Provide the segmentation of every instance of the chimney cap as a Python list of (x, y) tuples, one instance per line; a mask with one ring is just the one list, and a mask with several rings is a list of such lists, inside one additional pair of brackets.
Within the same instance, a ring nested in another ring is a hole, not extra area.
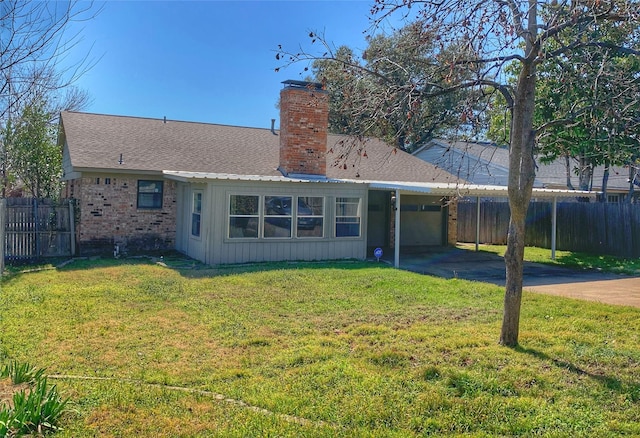
[(320, 91), (324, 90), (324, 86), (320, 83), (304, 81), (292, 80), (286, 80), (282, 82), (286, 87), (293, 88), (302, 88), (312, 90)]

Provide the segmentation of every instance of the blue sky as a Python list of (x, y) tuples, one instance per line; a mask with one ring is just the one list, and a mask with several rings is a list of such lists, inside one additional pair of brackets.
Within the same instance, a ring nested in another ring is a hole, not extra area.
[(275, 72), (280, 63), (274, 57), (279, 44), (292, 50), (309, 43), (308, 31), (323, 32), (337, 46), (345, 44), (358, 49), (366, 47), (363, 31), (368, 29), (371, 1), (298, 1), (107, 1), (97, 17), (83, 23), (81, 31), (82, 42), (74, 48), (73, 57), (79, 60), (92, 46), (90, 56), (97, 64), (75, 84), (89, 91), (92, 101), (86, 112), (182, 120), (268, 128), (272, 118), (278, 119), (277, 103), (282, 81), (289, 79), (302, 79), (303, 63)]

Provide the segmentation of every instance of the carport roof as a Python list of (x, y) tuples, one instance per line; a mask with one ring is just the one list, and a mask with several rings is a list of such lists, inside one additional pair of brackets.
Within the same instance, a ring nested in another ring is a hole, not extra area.
[[(287, 177), (283, 176), (243, 175), (220, 173), (190, 172), (164, 170), (163, 173), (167, 178), (185, 182), (203, 182), (207, 180), (226, 180), (272, 182), (316, 183), (351, 184), (367, 184), (371, 190), (398, 190), (401, 194), (420, 193), (440, 196), (473, 197), (508, 197), (508, 188), (504, 186), (445, 183), (362, 180), (330, 178), (322, 177), (312, 177), (305, 175)], [(596, 192), (557, 189), (533, 188), (532, 196), (538, 198), (561, 198), (584, 197), (596, 197)]]
[[(398, 190), (402, 193), (428, 193), (441, 196), (471, 197), (508, 197), (508, 187), (504, 186), (490, 185), (459, 184), (441, 183), (419, 183), (389, 182), (369, 181), (370, 188), (384, 190)], [(561, 198), (584, 197), (595, 197), (598, 192), (556, 189), (533, 188), (532, 196), (536, 198)]]

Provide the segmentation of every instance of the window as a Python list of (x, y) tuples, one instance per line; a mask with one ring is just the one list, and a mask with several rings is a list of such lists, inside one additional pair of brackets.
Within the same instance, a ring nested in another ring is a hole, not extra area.
[(266, 238), (290, 238), (292, 235), (292, 197), (288, 196), (264, 196), (264, 221), (263, 236)]
[(258, 238), (259, 211), (259, 196), (247, 195), (230, 195), (229, 218), (229, 238)]
[(163, 189), (163, 181), (138, 180), (137, 199), (137, 208), (142, 209), (162, 209)]
[(191, 232), (192, 236), (196, 237), (200, 237), (201, 231), (201, 223), (202, 201), (202, 192), (198, 191), (193, 192), (192, 211)]
[(360, 198), (354, 197), (338, 197), (336, 200), (336, 225), (335, 232), (336, 237), (360, 237)]
[(297, 221), (297, 237), (323, 237), (323, 230), (324, 202), (324, 198), (320, 197), (298, 197), (296, 217)]
[[(229, 238), (251, 238), (274, 239), (309, 238), (324, 238), (324, 197), (281, 195), (231, 195), (229, 210)], [(192, 215), (192, 231), (195, 227), (196, 218)], [(359, 217), (357, 227), (359, 231)], [(194, 207), (196, 202), (194, 198)]]

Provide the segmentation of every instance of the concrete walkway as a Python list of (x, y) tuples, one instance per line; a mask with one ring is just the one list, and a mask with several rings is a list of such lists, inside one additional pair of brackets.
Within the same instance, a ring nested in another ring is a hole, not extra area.
[[(640, 308), (640, 277), (633, 277), (590, 270), (576, 270), (554, 266), (525, 262), (524, 273), (524, 290), (612, 304), (632, 306)], [(475, 281), (489, 282), (501, 286), (505, 286), (505, 267), (503, 258), (494, 254), (456, 248), (448, 248), (422, 252), (414, 254), (400, 254), (400, 269), (446, 278), (458, 278)]]

